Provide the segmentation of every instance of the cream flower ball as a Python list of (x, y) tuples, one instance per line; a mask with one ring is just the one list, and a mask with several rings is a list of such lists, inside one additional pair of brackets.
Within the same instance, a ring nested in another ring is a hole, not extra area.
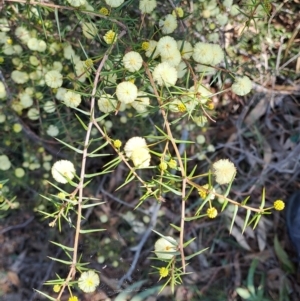
[(135, 149), (145, 148), (145, 149), (147, 148), (147, 144), (145, 139), (141, 137), (131, 137), (127, 142), (124, 147), (124, 150), (127, 158), (131, 158), (132, 154)]
[(150, 166), (151, 155), (150, 154), (148, 148), (137, 148), (132, 151), (131, 160), (132, 160), (135, 167), (140, 168), (145, 168)]
[(147, 13), (150, 14), (154, 9), (155, 7), (156, 9), (157, 4), (156, 0), (140, 0), (139, 7), (139, 8), (143, 14)]
[(67, 1), (71, 6), (76, 7), (84, 6), (86, 4), (86, 0), (67, 0)]
[(108, 94), (103, 94), (98, 100), (98, 106), (100, 111), (105, 113), (109, 113), (116, 110), (117, 104), (117, 100), (112, 97), (112, 95)]
[(138, 52), (133, 51), (129, 51), (131, 52), (126, 53), (123, 58), (123, 64), (126, 69), (131, 72), (134, 72), (139, 70), (142, 66), (143, 60), (141, 56)]
[(157, 44), (157, 49), (160, 55), (163, 56), (167, 56), (171, 53), (176, 49), (177, 49), (177, 43), (175, 39), (169, 36), (161, 37)]
[(63, 77), (61, 73), (59, 71), (55, 70), (49, 70), (45, 75), (45, 79), (46, 85), (50, 87), (51, 88), (58, 88), (62, 86), (63, 81)]
[(0, 170), (1, 170), (5, 171), (10, 169), (11, 165), (11, 163), (8, 157), (9, 156), (4, 155), (0, 155)]
[(247, 94), (251, 91), (252, 87), (252, 83), (250, 79), (246, 76), (241, 77), (237, 78), (236, 78), (234, 83), (233, 84), (231, 88), (234, 93), (238, 95), (243, 96)]
[(233, 178), (235, 177), (236, 173), (236, 169), (233, 163), (227, 159), (221, 159), (214, 163), (212, 167), (213, 167), (213, 172), (216, 178), (216, 182), (221, 185), (224, 184), (230, 183)]
[(20, 92), (22, 93), (19, 93), (19, 97), (21, 105), (26, 109), (27, 108), (31, 107), (33, 104), (33, 98), (28, 94), (24, 92)]
[(122, 3), (123, 5), (124, 0), (105, 0), (106, 4), (112, 7), (119, 7)]
[(5, 86), (4, 85), (2, 81), (0, 81), (0, 99), (2, 99), (6, 98), (7, 95)]
[(168, 56), (161, 55), (161, 61), (163, 62), (167, 62), (170, 66), (175, 67), (176, 67), (180, 64), (181, 60), (181, 55), (178, 49), (174, 49), (174, 50), (167, 55)]
[(147, 112), (148, 108), (149, 104), (150, 106), (150, 101), (149, 97), (148, 97), (141, 91), (139, 91), (138, 94), (137, 98), (133, 103), (132, 101), (131, 106), (139, 113), (143, 113)]
[(38, 120), (40, 115), (38, 110), (36, 108), (32, 108), (28, 110), (27, 115), (30, 120)]
[(100, 279), (97, 273), (92, 270), (88, 270), (90, 271), (83, 272), (78, 280), (78, 285), (81, 290), (86, 293), (91, 293), (95, 291), (97, 286), (100, 284)]
[(154, 59), (158, 57), (160, 53), (159, 52), (157, 48), (157, 46), (158, 42), (154, 40), (150, 40), (148, 41), (149, 45), (149, 46), (145, 53), (146, 57), (152, 57)]
[(54, 102), (52, 101), (46, 101), (43, 107), (43, 108), (46, 113), (51, 113), (55, 112), (56, 108), (56, 106)]
[(93, 39), (96, 35), (98, 31), (97, 27), (92, 23), (88, 22), (84, 23), (81, 24), (81, 25), (83, 33), (84, 36), (88, 39)]
[(168, 260), (173, 258), (174, 254), (166, 254), (169, 252), (176, 252), (177, 250), (178, 243), (177, 242), (173, 237), (168, 236), (164, 238), (163, 237), (158, 239), (155, 244), (154, 248), (155, 250), (154, 251), (157, 257), (161, 259), (166, 259)]
[(11, 74), (11, 78), (14, 82), (18, 84), (22, 84), (26, 83), (29, 79), (29, 77), (27, 73), (25, 72), (20, 71), (16, 70), (14, 70)]
[(71, 180), (74, 178), (75, 174), (75, 168), (72, 162), (71, 162), (67, 160), (61, 160), (56, 162), (55, 162), (53, 166), (52, 167), (51, 172), (54, 179), (58, 182), (64, 184), (68, 183), (67, 177), (70, 181)]
[(165, 86), (167, 87), (174, 86), (177, 80), (177, 70), (173, 67), (168, 64), (170, 63), (164, 62), (160, 63), (154, 68), (152, 75), (155, 82), (160, 86)]
[(193, 53), (193, 47), (191, 43), (187, 41), (179, 40), (177, 42), (177, 47), (180, 52), (182, 58), (189, 60)]
[(116, 95), (119, 101), (126, 104), (132, 103), (137, 97), (138, 90), (135, 84), (132, 83), (128, 81), (125, 81), (117, 85), (116, 91)]
[(164, 34), (169, 34), (174, 32), (177, 27), (177, 21), (176, 17), (171, 14), (167, 14), (164, 18), (159, 21), (159, 26), (160, 26), (163, 33)]
[(59, 133), (59, 130), (57, 126), (53, 125), (49, 125), (49, 126), (46, 132), (47, 132), (48, 135), (52, 137), (56, 137)]
[(219, 45), (200, 42), (199, 42), (194, 45), (193, 59), (197, 62), (202, 64), (215, 65), (216, 65), (221, 62), (224, 58), (224, 54), (222, 49)]
[(67, 91), (64, 96), (64, 102), (68, 107), (75, 108), (79, 106), (81, 102), (81, 95), (72, 91)]

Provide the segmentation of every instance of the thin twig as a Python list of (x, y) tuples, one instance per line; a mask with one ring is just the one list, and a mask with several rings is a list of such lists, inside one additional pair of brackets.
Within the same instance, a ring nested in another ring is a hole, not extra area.
[(183, 181), (182, 185), (182, 189), (181, 214), (181, 218), (180, 229), (181, 227), (180, 236), (180, 243), (179, 245), (182, 263), (183, 272), (185, 272), (185, 258), (183, 249), (184, 227), (185, 219), (184, 221), (185, 213), (185, 180), (186, 176), (184, 167), (181, 156), (174, 138), (168, 120), (167, 115), (162, 102), (155, 85), (154, 81), (147, 64), (145, 63), (144, 62), (145, 71), (148, 77), (152, 87), (157, 100), (159, 104), (161, 113), (163, 117), (168, 136), (174, 149), (176, 156), (177, 157)]

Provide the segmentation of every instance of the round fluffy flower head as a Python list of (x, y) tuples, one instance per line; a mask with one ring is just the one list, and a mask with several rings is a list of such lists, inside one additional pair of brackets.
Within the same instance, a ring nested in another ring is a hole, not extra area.
[(124, 66), (128, 71), (133, 72), (138, 71), (142, 66), (143, 60), (141, 56), (138, 52), (133, 51), (129, 51), (131, 52), (126, 53), (123, 58), (123, 62)]
[(143, 49), (147, 51), (145, 53), (146, 57), (152, 57), (154, 59), (159, 56), (159, 52), (157, 48), (157, 46), (158, 42), (154, 40), (149, 40), (149, 42), (146, 42), (145, 41), (142, 46), (147, 47), (144, 44), (145, 43), (148, 43), (147, 48), (148, 49)]
[(53, 286), (53, 290), (56, 294), (57, 293), (60, 291), (61, 286), (57, 284)]
[(68, 301), (78, 301), (78, 300), (77, 296), (73, 296), (69, 297)]
[(83, 272), (78, 280), (78, 285), (81, 290), (86, 293), (90, 293), (95, 291), (97, 286), (100, 284), (100, 279), (97, 273), (96, 273), (92, 270), (88, 270), (90, 271)]
[(0, 170), (1, 170), (5, 171), (10, 169), (11, 165), (11, 163), (8, 157), (9, 156), (4, 155), (0, 155)]
[(117, 101), (109, 94), (103, 94), (98, 100), (98, 106), (100, 111), (105, 113), (109, 113), (116, 110), (117, 105)]
[(214, 207), (210, 207), (212, 208), (208, 208), (207, 211), (207, 216), (212, 219), (216, 217), (218, 213), (216, 208)]
[(86, 4), (86, 0), (67, 0), (70, 5), (74, 7), (78, 7), (83, 6)]
[(64, 102), (68, 107), (75, 108), (79, 106), (81, 102), (81, 95), (72, 91), (67, 91), (64, 96)]
[(60, 160), (56, 162), (55, 162), (53, 166), (52, 167), (51, 172), (54, 179), (58, 182), (64, 184), (65, 184), (69, 181), (67, 179), (71, 180), (74, 178), (75, 174), (75, 168), (72, 162), (71, 162), (67, 160)]
[(219, 45), (215, 44), (211, 44), (211, 49), (213, 56), (213, 58), (211, 64), (212, 65), (214, 66), (220, 63), (224, 60), (224, 53), (222, 49)]
[(55, 70), (51, 70), (47, 72), (45, 76), (45, 81), (47, 85), (48, 86), (52, 88), (58, 88), (62, 86), (63, 81), (63, 77), (61, 73), (59, 71)]
[(274, 203), (274, 209), (278, 211), (280, 211), (284, 209), (285, 207), (285, 203), (281, 200), (276, 200)]
[(157, 82), (158, 85), (163, 86), (169, 87), (175, 85), (175, 84), (177, 80), (177, 69), (169, 65), (170, 64), (166, 62), (162, 62), (155, 67), (152, 74), (154, 81)]
[(141, 49), (145, 51), (149, 49), (150, 45), (151, 44), (147, 41), (144, 41), (141, 46), (143, 48)]
[(112, 30), (109, 30), (103, 37), (104, 41), (108, 44), (111, 44), (116, 42), (117, 38), (118, 35)]
[(1, 80), (0, 82), (0, 99), (6, 98), (7, 95), (5, 86), (4, 85)]
[(216, 178), (216, 182), (219, 184), (225, 184), (230, 183), (233, 178), (234, 178), (236, 173), (236, 169), (233, 163), (227, 159), (221, 159), (219, 160), (213, 164), (213, 172)]
[(131, 103), (137, 98), (138, 90), (135, 84), (132, 83), (128, 81), (125, 81), (117, 85), (116, 91), (116, 95), (119, 101), (126, 104)]
[(99, 13), (105, 16), (108, 16), (109, 15), (109, 11), (106, 7), (102, 7), (99, 11)]
[(140, 148), (137, 148), (132, 151), (131, 159), (133, 163), (136, 168), (145, 168), (150, 166), (151, 155), (150, 154), (148, 148), (144, 147)]
[(192, 56), (193, 52), (193, 48), (190, 42), (181, 40), (179, 40), (178, 42), (177, 40), (177, 45), (179, 52), (180, 50), (181, 55), (184, 59), (188, 59)]
[(157, 4), (156, 0), (140, 0), (139, 7), (139, 8), (143, 14), (149, 13), (148, 14), (152, 13), (152, 11), (153, 11), (155, 7), (156, 9)]
[(88, 39), (93, 39), (96, 35), (98, 31), (97, 27), (92, 23), (88, 22), (80, 24), (82, 25), (82, 27), (83, 35)]
[(150, 106), (150, 101), (149, 97), (148, 97), (141, 91), (139, 91), (138, 94), (137, 98), (133, 103), (132, 101), (131, 106), (139, 113), (143, 113), (147, 112), (148, 108), (149, 104)]
[(172, 37), (168, 36), (167, 36), (160, 38), (160, 39), (157, 43), (157, 49), (160, 55), (164, 56), (168, 56), (169, 55), (176, 49), (177, 49), (177, 44), (176, 40)]
[(163, 62), (167, 62), (170, 66), (175, 67), (176, 67), (180, 64), (181, 60), (181, 55), (179, 50), (178, 49), (174, 49), (174, 50), (167, 55), (168, 56), (161, 55), (161, 61)]
[(194, 47), (193, 58), (195, 61), (202, 64), (215, 65), (219, 63), (223, 60), (224, 56), (223, 50), (222, 49), (219, 45), (200, 42), (197, 42)]
[(155, 244), (155, 251), (154, 251), (157, 257), (161, 259), (172, 259), (174, 255), (175, 254), (168, 254), (168, 252), (176, 252), (178, 243), (177, 242), (175, 239), (169, 236), (166, 236), (168, 237), (158, 239)]
[(160, 170), (164, 171), (167, 170), (168, 166), (167, 162), (166, 161), (162, 161), (159, 165)]
[(37, 120), (39, 119), (39, 115), (40, 115), (38, 110), (36, 108), (32, 108), (28, 110), (27, 115), (30, 120)]
[(184, 12), (182, 8), (180, 7), (176, 7), (175, 10), (172, 11), (172, 15), (177, 18), (177, 17), (182, 18), (184, 16)]
[(176, 17), (175, 17), (171, 14), (167, 14), (163, 19), (159, 20), (159, 26), (161, 27), (163, 35), (164, 34), (169, 34), (174, 32), (174, 31), (177, 27), (177, 22)]
[(119, 148), (122, 146), (122, 142), (118, 139), (116, 139), (116, 141), (115, 139), (113, 143), (114, 147)]
[(132, 154), (133, 150), (141, 148), (147, 148), (146, 140), (144, 138), (140, 137), (131, 137), (127, 142), (124, 147), (124, 150), (127, 157), (130, 158), (132, 157)]
[(161, 267), (159, 270), (159, 274), (161, 278), (167, 277), (169, 273), (169, 272), (168, 268), (164, 267)]
[(244, 77), (236, 78), (236, 79), (234, 83), (231, 88), (234, 93), (238, 95), (243, 96), (247, 94), (251, 91), (252, 87), (252, 83), (250, 79), (246, 76), (242, 76)]
[[(208, 195), (209, 194), (210, 194), (210, 198), (208, 199), (213, 200), (215, 198), (215, 194), (214, 193), (210, 193), (209, 189), (209, 187), (210, 189), (209, 184), (204, 184), (206, 185), (200, 186), (200, 188), (198, 190), (199, 196), (204, 200)], [(213, 189), (212, 192), (215, 192), (215, 189)]]
[(105, 0), (106, 4), (112, 7), (119, 7), (122, 3), (123, 5), (124, 0)]
[(11, 77), (14, 82), (18, 84), (22, 84), (26, 83), (29, 79), (29, 77), (27, 73), (25, 72), (20, 71), (16, 70), (15, 70), (11, 73)]
[(53, 125), (49, 125), (49, 126), (46, 132), (47, 132), (48, 135), (52, 137), (56, 137), (59, 133), (59, 130), (57, 126)]

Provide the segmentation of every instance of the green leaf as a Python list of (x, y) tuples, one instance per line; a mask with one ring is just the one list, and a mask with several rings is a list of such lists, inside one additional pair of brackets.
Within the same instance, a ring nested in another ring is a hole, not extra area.
[(183, 248), (187, 247), (190, 243), (196, 239), (195, 237), (193, 238), (192, 238), (188, 241), (183, 244)]
[(60, 43), (62, 40), (62, 38), (60, 28), (60, 24), (58, 14), (58, 10), (56, 6), (54, 9), (54, 13), (57, 26)]
[(34, 289), (34, 290), (45, 297), (49, 300), (56, 301), (56, 298), (54, 298), (38, 290)]
[(206, 248), (204, 249), (203, 249), (195, 253), (185, 257), (186, 260), (189, 260), (194, 257), (197, 256), (202, 253), (209, 249), (210, 248)]
[(263, 188), (262, 197), (260, 209), (263, 209), (265, 205), (265, 188)]
[(274, 240), (274, 247), (276, 255), (281, 263), (283, 264), (284, 270), (290, 273), (295, 273), (295, 267), (293, 263), (289, 260), (289, 256), (288, 255), (282, 247), (278, 239), (277, 235), (275, 235)]
[(51, 243), (58, 246), (64, 250), (70, 251), (74, 251), (74, 248), (65, 246), (66, 245), (63, 245), (53, 241), (50, 241)]
[(238, 206), (236, 205), (235, 205), (233, 214), (232, 219), (232, 220), (230, 228), (230, 234), (231, 234), (234, 223), (238, 210)]
[(99, 122), (106, 118), (108, 115), (109, 117), (109, 113), (107, 113), (95, 119), (95, 121)]
[(57, 138), (55, 138), (55, 139), (69, 148), (77, 153), (82, 154), (83, 154), (83, 150), (80, 150), (68, 144)]
[(170, 224), (170, 226), (177, 230), (179, 232), (181, 232), (181, 227), (179, 227), (173, 224)]
[(97, 203), (87, 204), (80, 206), (83, 208), (89, 208), (95, 206), (101, 205), (107, 202), (99, 202)]
[(56, 261), (62, 263), (66, 265), (71, 265), (72, 263), (72, 261), (65, 261), (57, 258), (51, 257), (47, 257), (54, 261)]
[(179, 196), (183, 195), (182, 194), (182, 193), (183, 192), (179, 191), (176, 190), (164, 183), (154, 179), (153, 181), (160, 185), (161, 185), (170, 191)]
[(86, 130), (87, 131), (88, 130), (88, 126), (85, 125), (85, 124), (77, 114), (75, 114), (75, 115), (81, 124), (85, 131)]
[(81, 229), (80, 232), (82, 234), (91, 233), (104, 231), (107, 229), (93, 229), (85, 230)]
[(248, 224), (249, 218), (250, 218), (251, 210), (249, 209), (247, 209), (246, 217), (245, 218), (244, 225), (242, 231), (243, 234)]

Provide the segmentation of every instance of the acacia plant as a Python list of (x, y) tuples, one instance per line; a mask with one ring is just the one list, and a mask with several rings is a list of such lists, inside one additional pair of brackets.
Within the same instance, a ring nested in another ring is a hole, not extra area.
[[(234, 206), (231, 228), (239, 209), (246, 210), (244, 229), (248, 226), (255, 228), (261, 216), (270, 213), (272, 208), (283, 209), (284, 205), (282, 201), (277, 200), (272, 207), (266, 208), (264, 190), (259, 207), (248, 206), (249, 197), (238, 203), (230, 198), (230, 191), (234, 180), (237, 176), (235, 164), (226, 158), (220, 158), (211, 163), (207, 170), (200, 170), (197, 166), (197, 160), (190, 158), (190, 147), (196, 145), (199, 158), (205, 156), (208, 147), (198, 147), (203, 143), (204, 135), (199, 135), (196, 141), (189, 140), (189, 130), (205, 130), (212, 123), (218, 122), (215, 108), (218, 97), (228, 91), (241, 97), (251, 92), (252, 80), (239, 66), (232, 65), (233, 58), (227, 52), (227, 48), (216, 28), (223, 29), (231, 18), (248, 26), (252, 20), (256, 21), (256, 12), (262, 18), (268, 18), (268, 2), (256, 2), (249, 14), (243, 9), (247, 6), (233, 5), (231, 0), (217, 1), (167, 1), (145, 0), (136, 1), (112, 0), (99, 1), (73, 0), (45, 2), (7, 0), (2, 14), (0, 38), (3, 70), (9, 70), (0, 83), (0, 97), (8, 102), (1, 103), (1, 121), (17, 135), (21, 132), (40, 145), (37, 151), (30, 153), (30, 146), (23, 153), (24, 164), (14, 162), (14, 177), (20, 181), (42, 167), (46, 176), (42, 176), (38, 183), (39, 192), (48, 205), (39, 207), (38, 211), (49, 220), (49, 226), (61, 231), (64, 223), (70, 224), (74, 232), (74, 245), (65, 245), (53, 241), (70, 259), (52, 258), (60, 264), (69, 266), (68, 275), (57, 275), (57, 279), (48, 280), (47, 284), (53, 285), (57, 296), (39, 291), (50, 300), (61, 300), (63, 294), (70, 294), (69, 301), (77, 300), (77, 287), (87, 293), (94, 292), (101, 280), (98, 271), (90, 269), (86, 262), (82, 262), (78, 249), (80, 235), (88, 235), (105, 229), (86, 229), (83, 222), (85, 209), (101, 206), (102, 201), (85, 193), (97, 178), (109, 175), (114, 176), (114, 171), (121, 165), (126, 168), (127, 174), (118, 190), (132, 182), (138, 183), (140, 196), (135, 208), (156, 204), (163, 207), (173, 196), (181, 199), (181, 213), (180, 224), (170, 224), (178, 233), (177, 239), (155, 230), (155, 220), (158, 214), (153, 212), (152, 234), (158, 237), (153, 249), (153, 269), (163, 284), (161, 289), (170, 284), (173, 291), (183, 280), (188, 262), (205, 250), (198, 250), (193, 254), (186, 257), (185, 248), (195, 239), (185, 240), (185, 224), (203, 218), (215, 218), (230, 205)], [(186, 211), (186, 205), (196, 194), (200, 200), (199, 206), (191, 213)], [(11, 164), (9, 156), (4, 154), (0, 158), (3, 163), (0, 168), (9, 170)], [(93, 169), (89, 162), (103, 162), (99, 168)], [(7, 206), (9, 199), (2, 194), (2, 203)], [(76, 219), (69, 219), (70, 214), (75, 215)], [(214, 151), (212, 144), (209, 151)]]

